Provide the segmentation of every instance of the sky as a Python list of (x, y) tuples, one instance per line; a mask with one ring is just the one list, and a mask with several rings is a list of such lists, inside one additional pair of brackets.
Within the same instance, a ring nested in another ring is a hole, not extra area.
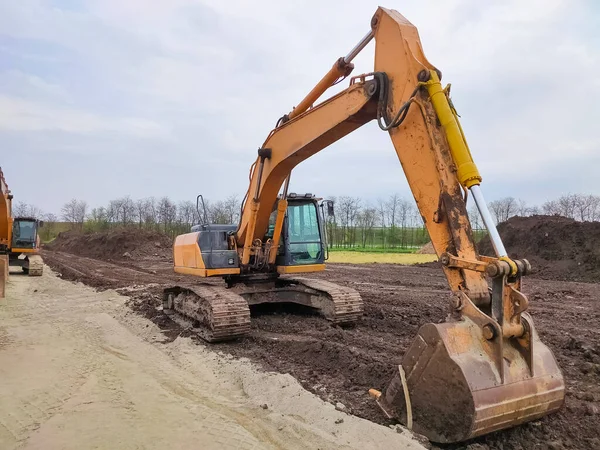
[[(169, 196), (173, 201), (194, 200), (198, 193), (215, 200), (246, 193), (249, 169), (260, 147), (280, 116), (297, 104), (339, 57), (345, 55), (368, 31), (379, 2), (347, 0), (288, 2), (269, 0), (242, 1), (176, 0), (0, 0), (0, 165), (16, 199), (55, 213), (71, 198), (85, 199), (92, 208), (126, 195), (136, 198)], [(511, 196), (535, 205), (568, 193), (600, 194), (600, 32), (600, 5), (592, 0), (532, 0), (524, 1), (432, 0), (428, 1), (394, 1), (381, 6), (396, 9), (417, 27), (427, 59), (442, 71), (444, 83), (452, 83), (452, 96), (470, 147), (483, 178), (482, 188), (488, 200)], [(388, 135), (371, 122), (296, 167), (289, 190), (327, 196), (358, 195), (369, 201), (395, 193), (410, 197), (405, 177)], [(355, 59), (354, 75), (373, 71), (374, 42)], [(324, 98), (347, 86), (346, 82), (325, 94)]]

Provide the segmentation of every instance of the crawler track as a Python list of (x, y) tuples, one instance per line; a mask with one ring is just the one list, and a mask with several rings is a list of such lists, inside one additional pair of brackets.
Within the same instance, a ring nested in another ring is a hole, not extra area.
[(40, 255), (31, 255), (27, 257), (28, 261), (28, 265), (27, 272), (29, 276), (42, 276), (43, 272), (43, 261)]
[(223, 287), (195, 285), (187, 287), (171, 287), (164, 290), (163, 309), (167, 314), (178, 314), (184, 320), (191, 321), (192, 331), (208, 342), (217, 342), (235, 339), (245, 336), (250, 330), (250, 312), (247, 302), (239, 295)]
[(332, 307), (328, 317), (326, 317), (329, 321), (335, 324), (351, 324), (356, 322), (362, 316), (364, 309), (363, 301), (358, 291), (349, 287), (323, 280), (299, 277), (293, 277), (290, 281), (301, 283), (302, 285), (319, 292)]

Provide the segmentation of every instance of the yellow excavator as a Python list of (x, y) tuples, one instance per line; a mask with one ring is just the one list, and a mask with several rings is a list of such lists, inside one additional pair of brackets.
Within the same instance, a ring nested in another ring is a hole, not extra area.
[[(359, 293), (349, 287), (294, 275), (325, 270), (326, 243), (323, 202), (311, 194), (288, 193), (292, 168), (365, 124), (375, 121), (380, 129), (388, 133), (449, 284), (448, 316), (444, 323), (422, 325), (394, 375), (382, 391), (370, 390), (383, 413), (437, 443), (458, 442), (530, 421), (557, 411), (564, 404), (565, 386), (563, 376), (551, 351), (539, 338), (528, 310), (529, 301), (521, 291), (522, 277), (532, 270), (527, 260), (510, 260), (492, 219), (481, 190), (482, 178), (475, 164), (450, 97), (450, 86), (442, 87), (440, 72), (424, 55), (417, 29), (397, 11), (379, 7), (372, 19), (370, 32), (344, 57), (337, 60), (329, 72), (291, 112), (281, 117), (260, 148), (250, 171), (250, 184), (242, 205), (241, 218), (238, 225), (210, 224), (205, 220), (174, 240), (174, 272), (202, 277), (223, 277), (225, 286), (198, 282), (164, 288), (163, 310), (176, 320), (186, 320), (206, 341), (213, 342), (242, 337), (250, 331), (250, 305), (267, 302), (297, 303), (310, 307), (333, 323), (350, 324), (359, 321), (364, 308)], [(374, 71), (349, 78), (349, 88), (315, 105), (324, 91), (351, 75), (354, 57), (373, 39), (375, 43)], [(491, 238), (496, 257), (478, 255), (466, 209), (467, 196), (472, 195)]]
[(13, 196), (7, 185), (2, 169), (0, 167), (0, 255), (8, 256), (8, 265), (21, 267), (23, 272), (32, 276), (41, 276), (43, 273), (43, 262), (39, 253), (40, 245), (40, 239), (38, 233), (38, 229), (43, 226), (43, 222), (33, 217), (12, 217), (12, 202)]

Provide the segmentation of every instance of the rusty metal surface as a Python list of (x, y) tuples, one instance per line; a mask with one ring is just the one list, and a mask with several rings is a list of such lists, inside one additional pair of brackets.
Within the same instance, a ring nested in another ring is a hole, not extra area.
[[(564, 403), (565, 388), (562, 374), (551, 352), (539, 339), (530, 321), (533, 350), (533, 374), (515, 339), (502, 338), (502, 370), (498, 371), (497, 362), (490, 354), (489, 341), (484, 338), (481, 327), (465, 316), (461, 321), (424, 325), (401, 363), (407, 375), (407, 386), (411, 401), (415, 431), (424, 435), (434, 442), (445, 443), (458, 442), (536, 419), (559, 409)], [(378, 402), (386, 414), (406, 423), (406, 404), (399, 372), (393, 378)]]

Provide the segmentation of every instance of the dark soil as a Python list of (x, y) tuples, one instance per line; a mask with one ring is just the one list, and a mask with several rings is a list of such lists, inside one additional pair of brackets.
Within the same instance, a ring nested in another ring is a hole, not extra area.
[(62, 232), (44, 248), (56, 251), (73, 253), (82, 256), (110, 261), (154, 257), (162, 260), (172, 257), (172, 239), (164, 234), (159, 232), (135, 228), (119, 228), (104, 232), (94, 232), (86, 233), (75, 230)]
[[(539, 278), (591, 282), (600, 282), (600, 222), (578, 222), (572, 219), (558, 216), (533, 216), (529, 217), (514, 217), (498, 225), (498, 230), (509, 256), (516, 259), (525, 258), (532, 264), (532, 274)], [(489, 239), (484, 239), (479, 246), (479, 251), (485, 255), (494, 255)]]
[[(211, 345), (216, 349), (235, 356), (248, 358), (265, 369), (291, 374), (306, 388), (327, 401), (344, 403), (349, 413), (384, 425), (390, 423), (366, 392), (371, 388), (383, 389), (422, 324), (429, 322), (437, 323), (445, 319), (449, 294), (446, 281), (439, 267), (413, 267), (380, 264), (358, 265), (329, 265), (327, 271), (313, 276), (353, 287), (360, 292), (365, 303), (365, 314), (356, 326), (349, 328), (334, 327), (323, 319), (296, 310), (294, 314), (280, 308), (252, 309), (252, 331), (250, 336), (235, 342)], [(588, 449), (600, 447), (600, 284), (556, 281), (529, 277), (524, 280), (523, 290), (531, 302), (531, 311), (540, 337), (554, 353), (566, 379), (567, 395), (565, 407), (557, 413), (537, 421), (485, 436), (468, 443), (441, 448), (497, 449)], [(100, 289), (113, 288), (131, 297), (131, 308), (163, 327), (166, 342), (175, 338), (184, 331), (155, 309), (160, 303), (161, 285), (190, 278), (173, 273), (170, 258), (137, 258), (130, 261), (121, 258), (112, 263), (57, 251), (43, 251), (45, 262), (66, 279), (77, 280)]]

